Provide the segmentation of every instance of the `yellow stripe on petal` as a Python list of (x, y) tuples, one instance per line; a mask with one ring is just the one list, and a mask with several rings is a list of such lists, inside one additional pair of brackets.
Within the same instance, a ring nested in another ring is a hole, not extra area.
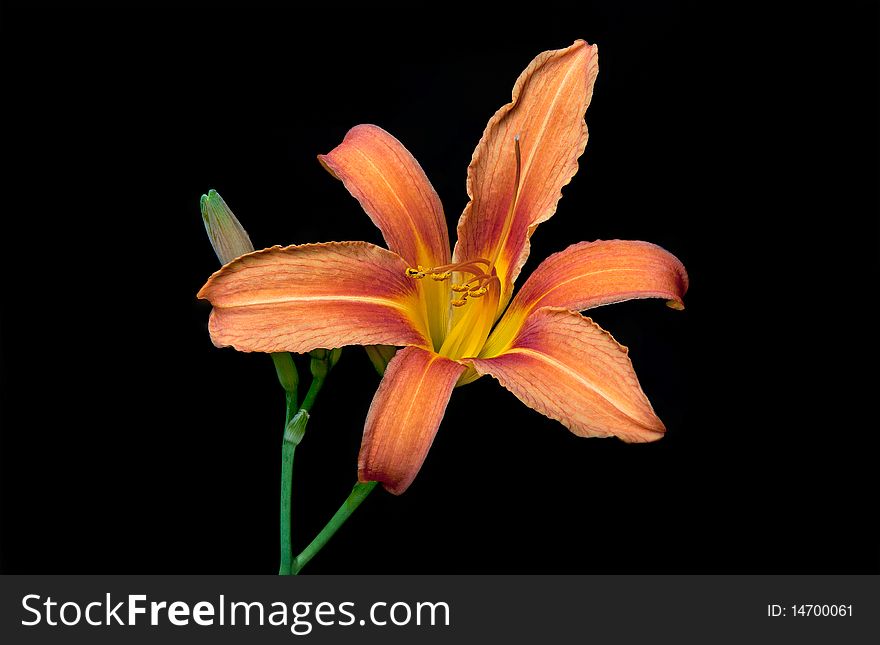
[(537, 225), (553, 216), (563, 188), (579, 169), (577, 160), (584, 151), (588, 136), (584, 116), (591, 99), (598, 70), (598, 48), (583, 41), (577, 41), (566, 49), (544, 52), (537, 56), (515, 82), (512, 102), (504, 106), (491, 118), (475, 151), (468, 170), (467, 189), (471, 201), (465, 209), (458, 224), (458, 238), (454, 258), (461, 262), (478, 256), (492, 259), (502, 285), (498, 315), (509, 301), (514, 281), (528, 256), (528, 238)]
[(409, 345), (430, 346), (422, 301), (415, 283), (404, 275), (407, 263), (396, 254), (366, 242), (343, 242), (270, 248), (240, 257), (213, 275), (197, 296), (209, 300), (214, 307), (209, 324), (212, 341), (218, 346), (231, 346), (241, 351), (277, 352), (281, 351), (306, 352), (314, 349), (350, 345)]
[(474, 359), (472, 363), (477, 373), (491, 375), (525, 404), (548, 417), (559, 421), (576, 435), (586, 437), (604, 437), (615, 436), (627, 442), (644, 442), (657, 440), (663, 436), (665, 427), (655, 413), (641, 388), (626, 350), (595, 323), (577, 313), (555, 308), (541, 308), (531, 314), (508, 350), (495, 358)]
[[(400, 141), (378, 126), (365, 124), (354, 127), (346, 135), (342, 143), (326, 155), (320, 155), (319, 160), (336, 178), (340, 179), (381, 232), (389, 249), (403, 257), (411, 267), (423, 266), (430, 267), (449, 264), (450, 246), (446, 221), (439, 197), (418, 162)], [(421, 287), (433, 343), (438, 348), (448, 327), (449, 308), (448, 285), (425, 282)]]
[(581, 311), (595, 307), (638, 298), (662, 298), (672, 309), (684, 309), (683, 299), (688, 287), (688, 277), (683, 265), (675, 256), (658, 246), (647, 242), (614, 240), (610, 241), (581, 242), (550, 256), (539, 265), (518, 292), (481, 353), (482, 357), (496, 356), (512, 343), (529, 314), (540, 307), (560, 307), (570, 310)]
[(359, 478), (361, 482), (380, 481), (390, 493), (400, 494), (409, 487), (423, 464), (444, 414), (455, 383), (465, 370), (464, 366), (433, 353), (416, 347), (408, 347), (399, 351), (388, 364), (384, 377), (370, 407), (365, 426), (362, 446), (359, 455)]

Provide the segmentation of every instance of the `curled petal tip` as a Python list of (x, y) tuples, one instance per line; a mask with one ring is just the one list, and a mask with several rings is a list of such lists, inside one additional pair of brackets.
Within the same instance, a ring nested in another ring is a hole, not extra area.
[(471, 363), (477, 373), (491, 375), (529, 407), (561, 423), (575, 434), (584, 437), (604, 437), (615, 436), (628, 443), (650, 442), (659, 439), (666, 430), (641, 388), (626, 349), (588, 318), (562, 308), (544, 307), (531, 314), (517, 337), (507, 350), (494, 357), (472, 359)]
[(330, 166), (327, 161), (327, 155), (319, 154), (317, 158), (322, 167), (335, 179), (339, 180), (339, 177)]

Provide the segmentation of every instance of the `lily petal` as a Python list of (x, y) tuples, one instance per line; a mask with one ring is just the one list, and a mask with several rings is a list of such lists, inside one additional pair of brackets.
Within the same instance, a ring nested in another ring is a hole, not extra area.
[(416, 285), (404, 275), (407, 263), (396, 254), (366, 242), (336, 242), (271, 248), (240, 257), (213, 274), (197, 295), (214, 306), (209, 323), (209, 330), (214, 344), (220, 347), (232, 346), (238, 350), (268, 352), (290, 351), (300, 353), (319, 348), (332, 348), (355, 344), (428, 345), (423, 309)]
[[(503, 285), (498, 314), (503, 310), (510, 298), (513, 283), (528, 256), (528, 239), (536, 226), (553, 215), (563, 187), (568, 184), (578, 169), (577, 159), (584, 151), (588, 137), (584, 116), (591, 99), (598, 70), (598, 48), (580, 40), (565, 49), (544, 52), (537, 56), (516, 81), (512, 102), (504, 106), (491, 118), (475, 151), (468, 170), (467, 189), (470, 200), (458, 223), (458, 238), (454, 258), (459, 261), (481, 258), (492, 260)], [(516, 139), (518, 135), (521, 155), (519, 188), (516, 187), (517, 168)]]
[[(439, 197), (416, 159), (397, 139), (378, 126), (366, 124), (354, 127), (347, 134), (342, 143), (329, 153), (318, 157), (323, 166), (342, 182), (382, 233), (388, 248), (401, 256), (412, 266), (436, 267), (450, 263), (450, 245), (445, 217)], [(427, 305), (429, 332), (434, 345), (439, 348), (447, 329), (450, 297), (448, 285), (429, 280), (423, 281), (419, 288)]]
[(397, 353), (388, 364), (385, 374), (371, 405), (366, 421), (363, 440), (359, 456), (359, 481), (380, 481), (390, 493), (401, 494), (409, 487), (424, 462), (443, 416), (456, 381), (465, 369), (463, 365), (417, 347), (407, 347)]
[(656, 415), (639, 384), (626, 349), (591, 320), (577, 313), (558, 308), (541, 308), (531, 314), (511, 347), (496, 358), (473, 359), (472, 363), (478, 373), (491, 375), (528, 406), (561, 423), (576, 435), (586, 437), (602, 437), (615, 436), (627, 442), (646, 442), (660, 439), (666, 429)]
[(349, 191), (360, 203), (366, 213), (381, 231), (389, 249), (400, 255), (413, 267), (419, 264), (429, 267), (449, 264), (450, 247), (445, 217), (439, 197), (416, 159), (396, 138), (378, 126), (366, 124), (354, 127), (346, 135), (342, 143), (326, 155), (319, 155), (318, 159)]
[(529, 314), (538, 308), (548, 306), (580, 311), (603, 305), (639, 298), (661, 298), (666, 300), (668, 306), (675, 309), (684, 309), (683, 297), (688, 287), (688, 276), (682, 263), (673, 255), (659, 246), (647, 242), (614, 240), (577, 243), (546, 258), (529, 277), (516, 295), (488, 341), (481, 356), (495, 356), (511, 343)]

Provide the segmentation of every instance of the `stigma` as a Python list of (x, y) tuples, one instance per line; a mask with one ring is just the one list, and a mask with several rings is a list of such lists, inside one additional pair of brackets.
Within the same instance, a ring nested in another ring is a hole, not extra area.
[(491, 264), (487, 259), (479, 258), (477, 259), (434, 267), (425, 267), (419, 264), (415, 267), (408, 267), (405, 272), (406, 276), (413, 279), (422, 279), (429, 276), (436, 281), (445, 281), (452, 277), (453, 272), (469, 274), (473, 277), (465, 282), (451, 284), (450, 288), (457, 296), (450, 301), (453, 306), (460, 307), (466, 304), (469, 298), (479, 298), (484, 296), (488, 291), (494, 277), (495, 269), (490, 269)]

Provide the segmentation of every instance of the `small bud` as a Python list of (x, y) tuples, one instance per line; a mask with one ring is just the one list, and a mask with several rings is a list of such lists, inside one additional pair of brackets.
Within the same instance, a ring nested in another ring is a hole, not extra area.
[(382, 345), (369, 345), (364, 347), (369, 359), (380, 376), (383, 376), (387, 365), (394, 356), (397, 350), (396, 346)]
[(290, 353), (286, 352), (277, 352), (271, 354), (275, 367), (278, 379), (284, 390), (291, 394), (296, 395), (298, 386), (298, 373)]
[(203, 221), (210, 241), (221, 263), (225, 265), (237, 257), (255, 250), (247, 233), (219, 194), (213, 189), (206, 195), (202, 195), (200, 205)]
[(313, 378), (322, 379), (327, 375), (329, 368), (330, 350), (318, 348), (309, 352), (311, 359), (310, 368)]
[(329, 363), (330, 363), (329, 367), (332, 369), (338, 362), (341, 357), (342, 352), (342, 348), (333, 348), (330, 353)]
[(291, 443), (295, 446), (299, 444), (304, 436), (309, 417), (309, 413), (304, 409), (300, 409), (288, 423), (285, 428), (283, 439), (284, 442)]

